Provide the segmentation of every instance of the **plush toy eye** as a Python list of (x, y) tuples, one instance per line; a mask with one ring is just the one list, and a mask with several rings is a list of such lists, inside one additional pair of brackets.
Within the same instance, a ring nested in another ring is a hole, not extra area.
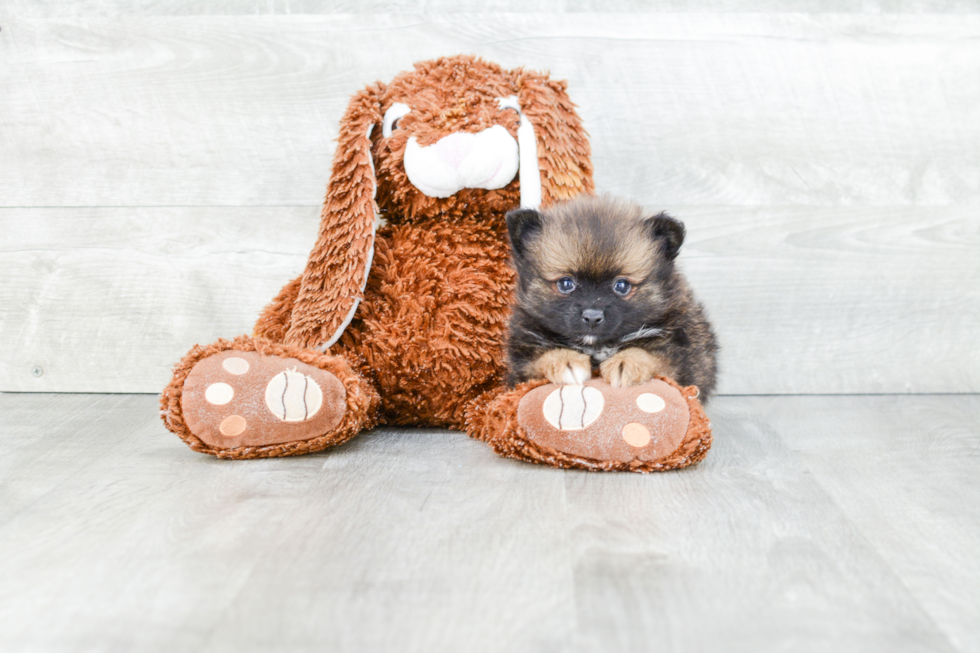
[(629, 293), (632, 288), (632, 284), (628, 280), (620, 278), (616, 280), (613, 285), (613, 289), (614, 293), (620, 296), (625, 296)]
[(556, 283), (557, 288), (561, 294), (568, 294), (575, 290), (576, 284), (573, 278), (566, 276), (559, 279)]
[(406, 105), (402, 103), (394, 103), (386, 112), (383, 119), (382, 131), (383, 137), (387, 138), (391, 137), (393, 130), (397, 128), (397, 125), (400, 118), (410, 113), (411, 109)]

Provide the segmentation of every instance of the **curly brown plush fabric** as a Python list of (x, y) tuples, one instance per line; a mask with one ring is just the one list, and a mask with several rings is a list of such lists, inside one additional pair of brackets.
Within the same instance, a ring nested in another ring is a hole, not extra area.
[[(179, 363), (161, 401), (166, 425), (195, 450), (227, 458), (282, 456), (316, 451), (342, 442), (377, 423), (464, 428), (507, 456), (556, 465), (601, 469), (619, 468), (529, 446), (515, 420), (520, 391), (504, 389), (504, 339), (515, 274), (510, 265), (505, 213), (521, 203), (520, 175), (499, 189), (464, 188), (446, 198), (428, 196), (411, 183), (403, 160), (411, 137), (424, 149), (458, 132), (477, 134), (499, 125), (518, 143), (523, 119), (533, 124), (543, 206), (594, 190), (588, 138), (563, 83), (525, 69), (506, 70), (475, 57), (459, 56), (423, 62), (386, 84), (376, 82), (354, 95), (342, 119), (318, 236), (303, 274), (288, 283), (259, 317), (252, 336), (195, 348)], [(181, 397), (188, 375), (199, 361), (230, 348), (295, 359), (334, 374), (347, 390), (347, 412), (338, 428), (310, 439), (267, 446), (219, 448), (189, 430)], [(676, 458), (661, 462), (664, 469), (699, 460), (711, 439), (702, 434), (687, 440)], [(388, 137), (383, 132), (384, 115), (397, 102), (411, 107)], [(516, 97), (520, 113), (501, 104), (501, 99)], [(700, 421), (692, 408), (692, 428)]]
[[(377, 82), (355, 96), (345, 113), (322, 217), (320, 235), (303, 275), (286, 286), (258, 320), (255, 336), (312, 348), (326, 342), (343, 320), (355, 297), (362, 297), (353, 320), (330, 353), (350, 353), (363, 363), (358, 370), (379, 385), (385, 423), (464, 428), (463, 407), (479, 394), (499, 384), (504, 372), (503, 342), (513, 283), (504, 213), (521, 203), (518, 177), (500, 190), (464, 189), (445, 199), (427, 197), (408, 180), (403, 161), (406, 144), (412, 135), (425, 147), (456, 131), (475, 133), (500, 123), (516, 140), (520, 118), (515, 111), (500, 110), (499, 98), (517, 95), (522, 111), (535, 125), (544, 204), (594, 191), (589, 141), (563, 83), (524, 69), (508, 70), (473, 57), (451, 57), (417, 64), (413, 72), (401, 74), (387, 86)], [(373, 224), (371, 154), (377, 177), (377, 213), (388, 224), (376, 231), (370, 276), (362, 294), (365, 248)], [(380, 125), (385, 111), (395, 102), (407, 103), (412, 109), (390, 138), (382, 138)]]
[(340, 326), (362, 292), (370, 250), (373, 244), (374, 206), (374, 174), (369, 131), (381, 121), (379, 101), (382, 86), (376, 83), (354, 96), (343, 118), (331, 177), (322, 211), (319, 237), (312, 251), (292, 308), (290, 326), (284, 341), (302, 347), (314, 347), (327, 341)]

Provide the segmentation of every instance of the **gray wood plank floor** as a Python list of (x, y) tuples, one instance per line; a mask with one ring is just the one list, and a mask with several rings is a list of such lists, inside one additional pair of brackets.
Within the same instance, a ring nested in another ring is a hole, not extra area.
[(155, 396), (0, 394), (0, 650), (7, 651), (651, 651), (980, 651), (980, 485), (975, 482), (980, 456), (980, 395), (719, 397), (710, 407), (717, 443), (704, 464), (682, 472), (647, 476), (569, 472), (499, 459), (483, 444), (449, 431), (379, 429), (323, 454), (289, 459), (225, 462), (193, 453), (159, 424)]

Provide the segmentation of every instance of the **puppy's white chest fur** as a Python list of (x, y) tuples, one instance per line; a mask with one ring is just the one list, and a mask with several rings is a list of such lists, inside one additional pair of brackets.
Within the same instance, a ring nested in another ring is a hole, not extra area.
[(606, 360), (618, 352), (620, 348), (617, 346), (604, 346), (599, 348), (589, 347), (580, 347), (579, 351), (589, 356), (600, 363)]

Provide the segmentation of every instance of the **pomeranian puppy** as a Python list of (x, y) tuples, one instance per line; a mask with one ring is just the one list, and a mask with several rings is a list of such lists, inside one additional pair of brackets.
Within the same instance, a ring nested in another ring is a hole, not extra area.
[(697, 385), (704, 401), (715, 388), (717, 343), (701, 304), (696, 301), (684, 277), (674, 264), (686, 233), (683, 223), (663, 213), (651, 216), (635, 203), (607, 196), (584, 197), (544, 210), (520, 209), (509, 212), (506, 217), (518, 283), (507, 346), (510, 385), (540, 377), (557, 384), (582, 384), (597, 372), (613, 387), (641, 384), (660, 374), (682, 385)]

